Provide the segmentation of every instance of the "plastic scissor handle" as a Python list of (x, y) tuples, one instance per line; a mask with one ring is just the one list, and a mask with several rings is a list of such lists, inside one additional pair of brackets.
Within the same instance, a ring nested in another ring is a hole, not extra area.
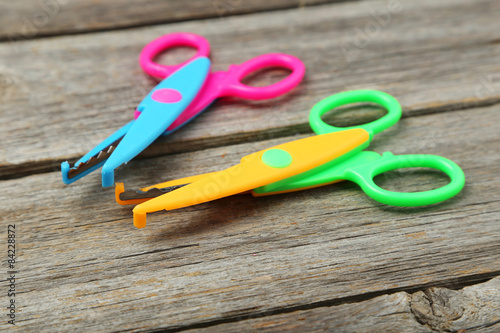
[[(161, 36), (147, 44), (140, 53), (139, 60), (141, 66), (145, 72), (154, 77), (165, 78), (194, 59), (200, 57), (208, 57), (210, 52), (210, 44), (204, 37), (191, 33), (187, 33), (173, 33)], [(197, 49), (197, 53), (191, 58), (177, 65), (161, 65), (153, 61), (156, 56), (167, 49), (178, 46), (189, 46)]]
[[(220, 85), (220, 96), (234, 96), (246, 99), (259, 100), (274, 98), (286, 93), (300, 83), (305, 73), (305, 67), (301, 60), (296, 57), (287, 54), (277, 53), (270, 53), (258, 56), (238, 65), (231, 65)], [(271, 85), (260, 87), (249, 86), (241, 82), (244, 77), (253, 72), (272, 67), (276, 67), (290, 69), (292, 72), (284, 79)]]
[[(451, 160), (435, 155), (401, 155), (395, 156), (389, 152), (382, 154), (382, 158), (357, 166), (350, 168), (345, 175), (347, 179), (357, 183), (368, 196), (377, 201), (386, 204), (396, 206), (407, 206), (409, 207), (433, 204), (444, 201), (458, 194), (464, 186), (465, 182), (465, 175), (459, 166)], [(450, 182), (446, 185), (440, 188), (421, 192), (412, 192), (414, 193), (388, 191), (375, 184), (374, 179), (376, 176), (388, 171), (404, 168), (413, 168), (415, 167), (424, 167), (438, 170), (443, 172), (450, 178)]]
[[(401, 118), (402, 112), (401, 106), (397, 100), (392, 96), (384, 92), (373, 90), (355, 90), (336, 94), (326, 98), (317, 103), (312, 109), (309, 116), (309, 122), (314, 132), (318, 134), (322, 134), (356, 128), (361, 128), (365, 130), (369, 133), (371, 138), (376, 134), (394, 125)], [(337, 107), (353, 103), (366, 103), (368, 102), (375, 103), (385, 108), (388, 112), (386, 115), (372, 122), (365, 124), (348, 127), (335, 127), (324, 122), (321, 118), (325, 113)]]

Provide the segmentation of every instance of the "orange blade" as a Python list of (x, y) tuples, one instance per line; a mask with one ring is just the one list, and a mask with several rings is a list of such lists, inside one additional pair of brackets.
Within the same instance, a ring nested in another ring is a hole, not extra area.
[[(205, 173), (207, 174), (202, 174), (183, 178), (160, 183), (139, 189), (139, 191), (145, 192), (151, 189), (155, 188), (160, 189), (180, 185), (189, 184), (193, 182), (203, 178), (211, 174), (212, 173)], [(133, 199), (121, 200), (120, 195), (125, 192), (125, 188), (123, 183), (115, 183), (115, 199), (118, 204), (123, 205), (136, 205), (152, 199), (153, 198), (147, 198)]]
[(286, 143), (248, 155), (242, 158), (241, 163), (219, 172), (214, 172), (190, 184), (140, 204), (133, 209), (135, 226), (142, 229), (146, 224), (146, 214), (162, 210), (172, 210), (202, 203), (243, 192), (299, 174), (319, 166), (345, 154), (369, 140), (369, 134), (364, 130), (359, 128), (310, 137)]

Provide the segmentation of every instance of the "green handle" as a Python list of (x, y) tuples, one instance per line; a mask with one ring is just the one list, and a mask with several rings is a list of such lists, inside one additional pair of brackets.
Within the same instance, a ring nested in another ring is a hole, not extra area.
[[(314, 132), (318, 134), (323, 134), (356, 128), (361, 128), (366, 130), (370, 135), (370, 140), (376, 134), (392, 126), (400, 120), (402, 114), (402, 110), (400, 104), (395, 98), (388, 94), (380, 91), (372, 90), (357, 90), (353, 91), (349, 91), (333, 95), (322, 100), (315, 105), (310, 112), (309, 119), (310, 124)], [(336, 127), (325, 123), (320, 117), (332, 109), (348, 104), (355, 103), (364, 103), (369, 102), (377, 104), (387, 109), (388, 113), (384, 116), (372, 122), (366, 124), (349, 127)]]
[[(446, 200), (458, 194), (464, 186), (465, 182), (465, 175), (458, 165), (452, 161), (440, 156), (430, 155), (403, 155), (395, 156), (391, 153), (385, 152), (381, 159), (351, 168), (346, 175), (346, 179), (353, 181), (360, 185), (364, 192), (373, 199), (382, 203), (395, 206), (420, 206), (438, 203)], [(373, 182), (374, 177), (387, 171), (403, 168), (411, 168), (413, 167), (425, 167), (439, 170), (445, 173), (450, 179), (450, 183), (440, 188), (427, 191), (411, 193), (389, 191), (381, 188)]]

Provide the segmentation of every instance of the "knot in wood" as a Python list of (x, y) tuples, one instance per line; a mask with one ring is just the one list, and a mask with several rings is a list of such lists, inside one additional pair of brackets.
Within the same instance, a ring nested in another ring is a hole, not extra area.
[(412, 295), (411, 304), (411, 309), (418, 321), (423, 324), (429, 326), (433, 329), (441, 331), (452, 331), (453, 322), (459, 319), (463, 316), (466, 302), (462, 293), (457, 291), (444, 288), (430, 288), (424, 291), (420, 291)]

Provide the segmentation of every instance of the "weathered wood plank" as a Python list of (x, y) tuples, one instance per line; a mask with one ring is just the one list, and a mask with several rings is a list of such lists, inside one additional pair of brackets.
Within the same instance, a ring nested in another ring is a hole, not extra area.
[[(440, 154), (456, 161), (466, 172), (467, 184), (463, 192), (448, 202), (431, 207), (414, 209), (393, 208), (378, 204), (368, 198), (355, 186), (347, 183), (301, 192), (262, 198), (241, 195), (177, 211), (150, 214), (146, 229), (138, 230), (132, 226), (130, 208), (115, 205), (110, 189), (101, 189), (98, 177), (67, 187), (60, 182), (58, 173), (49, 173), (1, 182), (0, 200), (9, 204), (2, 207), (2, 240), (6, 237), (6, 223), (15, 223), (17, 232), (19, 293), (16, 299), (19, 327), (26, 331), (50, 332), (69, 331), (149, 331), (161, 329), (192, 328), (319, 305), (338, 304), (350, 299), (436, 286), (452, 288), (500, 274), (500, 214), (500, 156), (497, 152), (500, 134), (496, 127), (500, 119), (500, 104), (489, 107), (406, 118), (397, 126), (377, 136), (372, 148), (379, 152)], [(291, 139), (281, 138), (139, 161), (122, 169), (117, 177), (131, 186), (146, 185), (160, 180), (220, 169), (238, 161), (242, 155)], [(386, 187), (428, 189), (443, 180), (436, 175), (415, 173), (406, 181), (384, 183)]]
[[(396, 96), (403, 104), (406, 116), (448, 109), (460, 109), (470, 105), (494, 103), (499, 100), (500, 82), (495, 75), (499, 70), (500, 45), (495, 42), (499, 22), (497, 14), (500, 3), (495, 1), (466, 2), (453, 0), (439, 1), (426, 0), (418, 2), (401, 1), (402, 9), (391, 14), (389, 23), (358, 48), (352, 46), (357, 39), (356, 31), (374, 22), (373, 12), (389, 10), (385, 1), (370, 1), (340, 4), (213, 20), (181, 23), (122, 31), (55, 38), (17, 43), (17, 53), (8, 44), (0, 45), (0, 56), (4, 61), (0, 67), (3, 102), (0, 106), (0, 132), (4, 134), (0, 146), (0, 176), (6, 178), (55, 169), (60, 161), (79, 157), (131, 118), (131, 112), (154, 83), (141, 72), (136, 60), (144, 43), (162, 34), (177, 31), (191, 31), (205, 35), (212, 42), (214, 69), (221, 69), (262, 53), (279, 51), (294, 54), (303, 59), (307, 67), (306, 82), (292, 93), (276, 100), (253, 103), (232, 99), (221, 101), (181, 131), (161, 140), (144, 154), (152, 156), (307, 132), (307, 110), (320, 99), (342, 90), (368, 88), (384, 90)], [(268, 74), (256, 83), (269, 83), (273, 76)], [(349, 64), (344, 56), (345, 42), (348, 46)]]
[(327, 307), (321, 307), (309, 310), (300, 310), (289, 313), (245, 320), (234, 323), (223, 324), (201, 329), (188, 330), (188, 332), (242, 332), (247, 331), (278, 332), (282, 331), (293, 332), (323, 332), (327, 331), (340, 332), (437, 332), (498, 332), (500, 328), (500, 276), (487, 282), (464, 288), (458, 291), (445, 288), (431, 288), (411, 294), (404, 292), (381, 296), (366, 301)]
[(146, 3), (139, 0), (130, 1), (120, 0), (107, 1), (99, 0), (90, 1), (78, 0), (74, 1), (62, 0), (19, 0), (12, 2), (0, 2), (0, 40), (14, 41), (45, 36), (87, 32), (149, 25), (205, 18), (231, 16), (266, 11), (308, 6), (331, 2), (336, 0), (278, 0), (272, 1), (215, 0), (210, 1), (198, 0), (151, 0)]

